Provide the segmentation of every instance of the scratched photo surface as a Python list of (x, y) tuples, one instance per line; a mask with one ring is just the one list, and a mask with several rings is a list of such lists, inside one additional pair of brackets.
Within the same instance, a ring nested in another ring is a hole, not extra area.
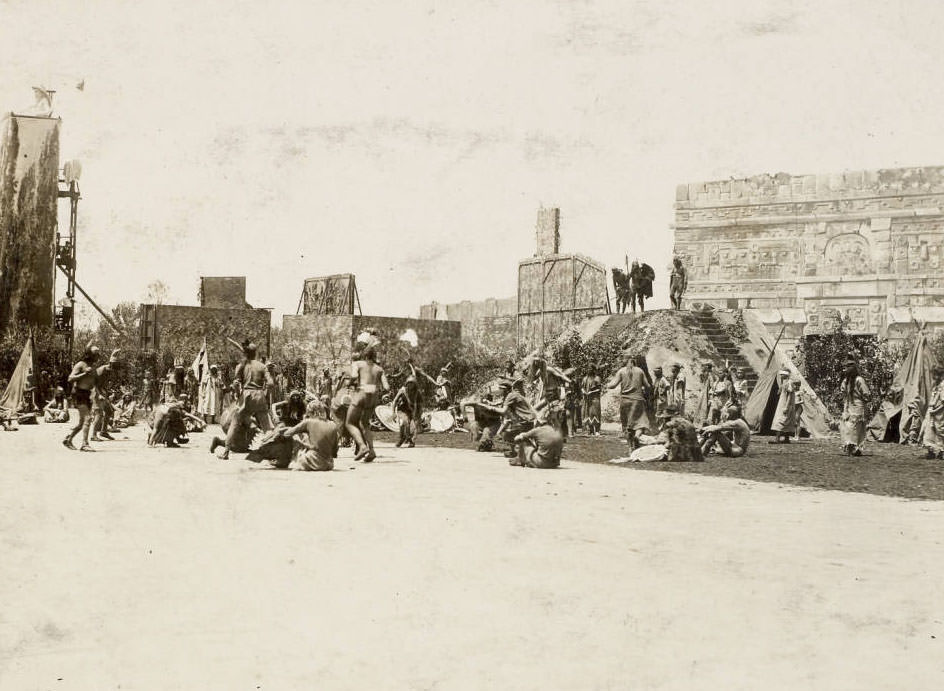
[(941, 139), (944, 4), (863, 0), (542, 0), (242, 2), (0, 0), (0, 603), (0, 691), (75, 689), (924, 689), (944, 681), (944, 545), (944, 144)]

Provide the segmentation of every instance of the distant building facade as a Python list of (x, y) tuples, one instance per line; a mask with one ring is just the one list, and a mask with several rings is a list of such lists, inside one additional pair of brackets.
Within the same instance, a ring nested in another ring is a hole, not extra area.
[(910, 328), (913, 319), (944, 327), (944, 192), (944, 167), (859, 171), (828, 175), (765, 175), (744, 179), (680, 185), (676, 190), (674, 252), (684, 258), (689, 278), (686, 306), (706, 304), (721, 308), (756, 308), (768, 325), (786, 324), (786, 338), (793, 340), (825, 330), (839, 317), (848, 317), (853, 332), (893, 337)]
[(517, 330), (517, 298), (514, 296), (503, 299), (490, 298), (480, 301), (463, 301), (458, 303), (442, 304), (434, 302), (420, 307), (420, 319), (457, 321), (462, 324), (462, 340), (475, 342), (492, 349), (504, 352), (514, 352), (516, 346)]

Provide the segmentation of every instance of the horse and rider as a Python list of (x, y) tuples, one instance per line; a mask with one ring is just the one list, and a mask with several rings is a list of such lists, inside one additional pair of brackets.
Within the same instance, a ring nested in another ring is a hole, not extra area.
[(640, 311), (645, 311), (644, 300), (652, 297), (652, 284), (655, 278), (654, 270), (647, 264), (634, 260), (628, 271), (613, 267), (612, 273), (617, 305), (617, 312), (622, 313), (626, 311), (627, 306), (631, 306), (634, 313), (636, 312), (636, 305), (638, 300)]
[[(616, 307), (618, 313), (624, 313), (629, 305), (635, 314), (637, 301), (641, 312), (645, 310), (645, 299), (653, 297), (652, 286), (655, 277), (655, 273), (651, 266), (645, 263), (640, 263), (637, 258), (626, 271), (616, 267), (612, 268), (613, 283), (616, 294)], [(681, 309), (683, 295), (687, 288), (687, 274), (680, 257), (674, 257), (670, 281), (670, 297), (673, 309)]]

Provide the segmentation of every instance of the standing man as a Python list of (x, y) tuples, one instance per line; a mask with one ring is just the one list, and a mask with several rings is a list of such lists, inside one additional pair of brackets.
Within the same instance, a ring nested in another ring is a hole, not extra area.
[(613, 377), (607, 384), (608, 389), (618, 388), (620, 392), (620, 417), (621, 425), (631, 450), (638, 448), (638, 435), (649, 429), (649, 422), (646, 408), (647, 392), (647, 381), (645, 373), (640, 365), (643, 356), (637, 356), (628, 360), (626, 366), (618, 370)]
[[(241, 393), (239, 406), (241, 410), (240, 417), (244, 419), (247, 425), (253, 421), (264, 432), (272, 428), (267, 401), (267, 391), (275, 385), (267, 368), (257, 357), (257, 349), (254, 343), (248, 343), (244, 349), (245, 360), (237, 366), (234, 381), (240, 385)], [(239, 435), (244, 432), (240, 429), (241, 425), (230, 424), (226, 439), (224, 456), (228, 458), (229, 450), (235, 450), (239, 445)]]
[(673, 258), (673, 266), (670, 278), (670, 298), (673, 308), (677, 310), (681, 309), (682, 298), (687, 289), (687, 274), (680, 257)]
[(199, 410), (208, 424), (214, 424), (222, 413), (223, 382), (219, 372), (218, 366), (214, 364), (209, 367), (209, 373), (205, 374), (202, 384), (202, 392), (200, 397)]
[(678, 415), (684, 416), (685, 410), (686, 378), (681, 372), (681, 366), (678, 362), (671, 365), (667, 381), (670, 385), (668, 396), (668, 405), (675, 405)]
[(601, 401), (602, 381), (598, 373), (596, 365), (591, 365), (587, 374), (582, 383), (582, 390), (584, 399), (583, 408), (584, 420), (588, 435), (599, 436), (601, 423)]
[(83, 434), (83, 441), (79, 450), (85, 452), (95, 452), (89, 444), (89, 434), (91, 421), (92, 393), (99, 379), (117, 360), (118, 348), (113, 351), (107, 363), (99, 367), (95, 367), (101, 355), (98, 346), (88, 345), (82, 357), (74, 366), (68, 378), (68, 382), (73, 386), (72, 397), (79, 414), (79, 420), (62, 442), (65, 447), (74, 450), (73, 439), (81, 430)]
[(417, 429), (417, 423), (416, 414), (419, 409), (419, 391), (415, 378), (411, 375), (406, 380), (393, 399), (391, 405), (397, 416), (399, 424), (399, 440), (395, 447), (405, 446), (412, 449), (415, 445), (415, 437)]
[(330, 409), (332, 399), (334, 395), (334, 384), (328, 368), (324, 368), (321, 376), (318, 380), (316, 387), (316, 392), (319, 400), (326, 409)]
[(796, 391), (792, 384), (790, 371), (786, 367), (778, 372), (779, 397), (771, 427), (776, 436), (769, 443), (773, 444), (790, 442), (790, 438), (796, 431)]
[(840, 426), (841, 440), (844, 453), (854, 456), (862, 456), (861, 448), (866, 438), (867, 406), (871, 393), (864, 379), (859, 373), (855, 360), (850, 360), (845, 363), (845, 369), (840, 390), (843, 401), (843, 411)]
[[(665, 407), (669, 404), (670, 393), (672, 389), (672, 385), (667, 378), (663, 376), (663, 368), (658, 366), (653, 369), (653, 383), (652, 394), (653, 412), (657, 421), (663, 419)], [(656, 424), (661, 427), (661, 423)]]
[(366, 463), (372, 462), (376, 457), (373, 445), (373, 440), (369, 425), (375, 409), (380, 401), (380, 393), (389, 389), (384, 371), (375, 361), (375, 343), (365, 347), (361, 352), (361, 359), (354, 361), (352, 367), (353, 378), (358, 382), (357, 391), (352, 398), (351, 404), (348, 410), (345, 425), (356, 445), (355, 460), (362, 460)]

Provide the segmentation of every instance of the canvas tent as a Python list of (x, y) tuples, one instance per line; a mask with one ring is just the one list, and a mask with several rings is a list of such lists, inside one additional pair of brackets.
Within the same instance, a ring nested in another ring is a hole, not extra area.
[(769, 427), (779, 392), (777, 382), (778, 373), (782, 368), (790, 371), (792, 378), (800, 381), (804, 404), (800, 422), (802, 427), (814, 438), (825, 438), (829, 436), (829, 414), (824, 404), (790, 359), (775, 345), (764, 370), (760, 375), (756, 385), (747, 402), (742, 413), (745, 420), (755, 432), (766, 433), (770, 431)]
[(928, 344), (925, 330), (919, 330), (912, 349), (899, 367), (889, 391), (868, 427), (870, 434), (876, 439), (882, 441), (893, 441), (903, 439), (907, 436), (903, 426), (907, 421), (907, 417), (900, 414), (916, 398), (921, 399), (918, 408), (923, 419), (933, 387), (932, 370), (939, 364)]
[[(29, 336), (7, 386), (0, 399), (0, 407), (9, 415), (14, 415), (22, 409), (27, 401), (27, 396), (32, 394), (26, 390), (32, 386), (32, 379), (34, 355), (33, 337)], [(33, 400), (28, 402), (32, 404)]]

